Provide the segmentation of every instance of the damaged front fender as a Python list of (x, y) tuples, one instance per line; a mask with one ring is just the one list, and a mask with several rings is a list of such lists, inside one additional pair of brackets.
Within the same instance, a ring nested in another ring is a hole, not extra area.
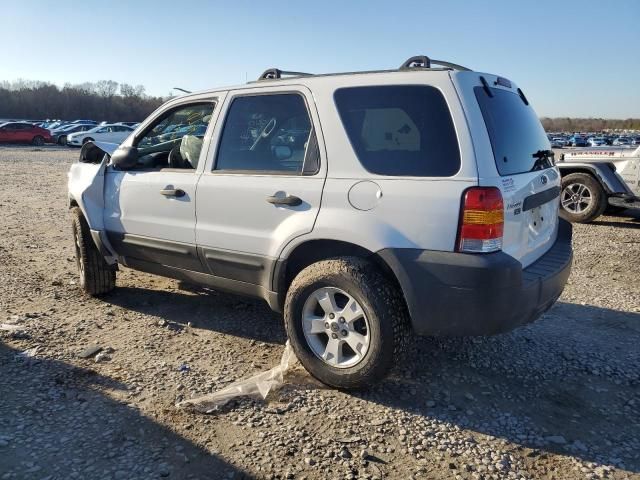
[(104, 192), (105, 172), (111, 153), (119, 146), (102, 142), (87, 142), (81, 149), (79, 161), (71, 166), (68, 176), (68, 186), (69, 206), (79, 206), (89, 226), (94, 241), (99, 249), (104, 255), (108, 263), (113, 264), (115, 260), (115, 255), (104, 234), (104, 223), (103, 219), (104, 205)]

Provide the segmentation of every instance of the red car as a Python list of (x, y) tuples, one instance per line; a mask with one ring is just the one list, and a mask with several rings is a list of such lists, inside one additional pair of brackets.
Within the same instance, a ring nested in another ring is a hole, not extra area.
[(53, 142), (50, 132), (47, 130), (29, 123), (19, 122), (10, 122), (6, 123), (0, 124), (0, 143), (8, 142), (13, 143), (30, 143), (37, 146), (43, 145), (46, 142)]

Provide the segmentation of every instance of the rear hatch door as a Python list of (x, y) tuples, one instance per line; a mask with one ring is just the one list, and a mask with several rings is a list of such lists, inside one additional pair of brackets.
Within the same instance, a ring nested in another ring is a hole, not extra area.
[(490, 74), (464, 73), (458, 86), (463, 92), (465, 108), (470, 118), (478, 166), (479, 186), (496, 186), (501, 190), (504, 204), (504, 222), (503, 251), (520, 261), (526, 268), (552, 247), (557, 235), (559, 200), (561, 178), (555, 165), (550, 143), (537, 115), (520, 89), (508, 80)]

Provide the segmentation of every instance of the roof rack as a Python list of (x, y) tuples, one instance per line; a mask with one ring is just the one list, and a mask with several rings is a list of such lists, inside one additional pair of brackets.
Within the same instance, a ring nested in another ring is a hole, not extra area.
[(303, 72), (285, 71), (276, 68), (272, 68), (264, 71), (257, 80), (263, 80), (280, 79), (283, 75), (292, 76), (312, 76), (312, 74)]
[[(429, 69), (436, 65), (439, 66), (455, 70), (464, 71), (471, 71), (471, 69), (454, 63), (432, 59), (424, 55), (420, 55), (411, 57), (400, 66), (399, 70), (420, 69)], [(284, 76), (292, 76), (303, 77), (316, 76), (313, 74), (301, 72), (289, 71), (281, 70), (277, 68), (270, 68), (263, 72), (258, 79), (258, 81), (280, 79)], [(377, 72), (389, 72), (394, 70), (380, 70)], [(368, 73), (366, 72), (348, 72), (349, 74), (358, 73)], [(338, 75), (336, 74), (322, 74), (325, 75)]]
[(464, 71), (472, 71), (469, 68), (456, 64), (449, 62), (432, 59), (424, 55), (420, 55), (411, 57), (402, 64), (399, 69), (402, 70), (417, 68), (424, 68), (429, 69), (433, 65), (437, 65), (455, 70)]

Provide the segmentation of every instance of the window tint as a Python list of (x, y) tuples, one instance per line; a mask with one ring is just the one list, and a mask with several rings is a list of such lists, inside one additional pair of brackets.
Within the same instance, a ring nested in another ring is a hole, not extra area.
[(429, 176), (444, 177), (453, 175), (460, 169), (460, 154), (455, 131), (448, 107), (443, 96), (436, 88), (428, 86), (376, 86), (345, 88), (335, 91), (335, 101), (344, 127), (361, 165), (371, 173), (394, 176)]
[[(137, 142), (140, 168), (196, 168), (198, 163), (203, 144), (203, 140), (215, 106), (213, 103), (199, 103), (178, 107), (156, 121)], [(131, 131), (134, 129), (124, 126), (118, 126), (125, 131)]]
[[(516, 93), (491, 87), (493, 97), (489, 97), (482, 87), (475, 87), (474, 91), (482, 112), (490, 139), (498, 172), (503, 176), (516, 174), (531, 171), (539, 157), (536, 153), (542, 150), (550, 150), (550, 144), (539, 119), (531, 106), (525, 104), (521, 97)], [(551, 166), (550, 162), (547, 166)]]
[[(304, 99), (299, 94), (277, 94), (240, 97), (233, 100), (226, 119), (216, 161), (216, 170), (256, 171), (290, 173), (316, 173), (318, 164), (318, 152), (317, 145)], [(308, 166), (304, 168), (306, 156), (308, 160)]]

